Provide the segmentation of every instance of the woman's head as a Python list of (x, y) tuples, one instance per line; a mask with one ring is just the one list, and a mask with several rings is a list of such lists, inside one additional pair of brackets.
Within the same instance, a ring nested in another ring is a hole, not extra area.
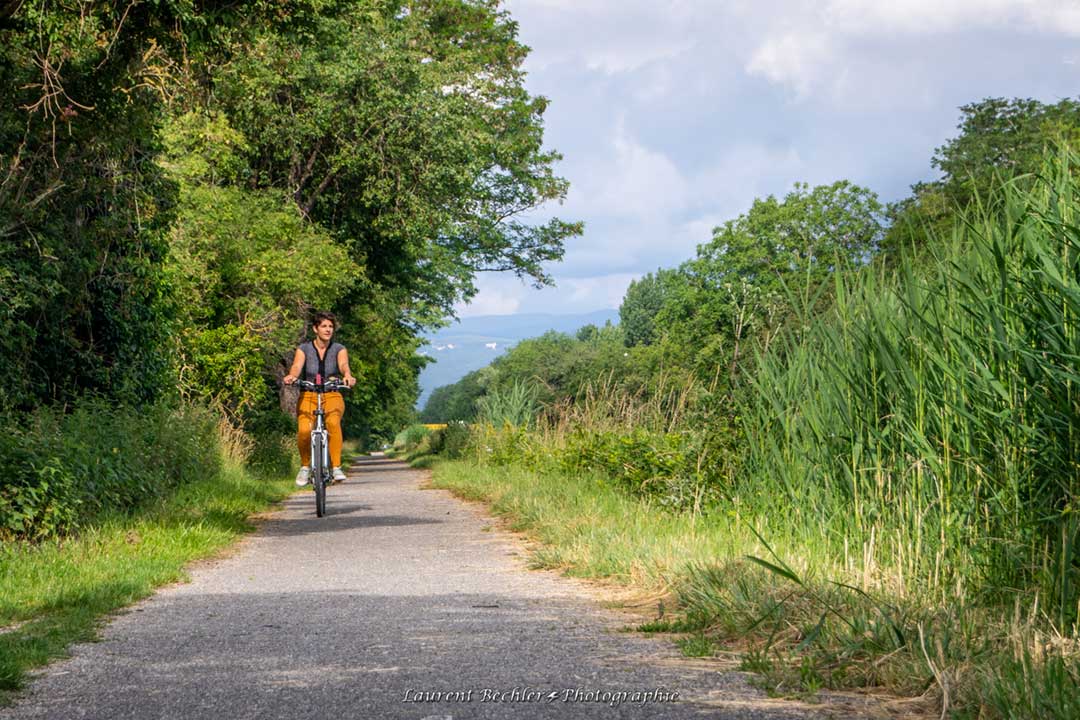
[(319, 311), (313, 314), (311, 322), (311, 326), (314, 333), (318, 338), (325, 340), (329, 340), (332, 336), (336, 328), (337, 322), (336, 318), (332, 313)]

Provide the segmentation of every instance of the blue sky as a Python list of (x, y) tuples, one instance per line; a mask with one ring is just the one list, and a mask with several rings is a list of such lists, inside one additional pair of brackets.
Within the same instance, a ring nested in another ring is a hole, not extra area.
[(821, 184), (844, 178), (870, 188), (886, 201), (904, 197), (912, 183), (935, 177), (929, 164), (934, 149), (956, 133), (960, 105), (991, 96), (1032, 97), (1048, 103), (1080, 94), (1080, 0), (671, 0), (508, 0), (505, 6), (520, 26), (520, 38), (533, 49), (526, 63), (528, 89), (551, 100), (546, 116), (546, 145), (565, 154), (558, 170), (572, 182), (567, 200), (536, 215), (586, 221), (585, 235), (567, 242), (565, 261), (550, 267), (558, 286), (537, 291), (509, 275), (481, 274), (477, 298), (457, 309), (461, 316), (534, 312), (574, 313), (617, 306), (631, 279), (690, 258), (715, 226), (747, 210), (755, 197), (786, 193), (796, 181)]

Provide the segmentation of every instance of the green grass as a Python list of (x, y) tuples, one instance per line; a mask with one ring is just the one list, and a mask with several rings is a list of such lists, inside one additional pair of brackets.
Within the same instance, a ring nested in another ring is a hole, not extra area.
[(110, 517), (74, 537), (55, 539), (35, 544), (13, 544), (0, 547), (0, 633), (0, 705), (7, 701), (25, 684), (27, 672), (65, 654), (70, 643), (94, 639), (101, 621), (109, 613), (147, 596), (158, 586), (186, 579), (185, 566), (195, 560), (212, 556), (254, 527), (249, 516), (286, 497), (294, 488), (291, 479), (269, 480), (256, 478), (233, 462), (218, 475), (181, 487), (175, 494), (138, 515)]
[(690, 657), (711, 657), (715, 654), (717, 647), (713, 640), (703, 633), (698, 633), (681, 639), (677, 641), (677, 645), (685, 656)]
[[(967, 603), (939, 604), (914, 592), (901, 599), (884, 592), (856, 590), (831, 581), (849, 578), (847, 564), (810, 532), (783, 534), (779, 522), (767, 545), (737, 514), (697, 515), (667, 512), (624, 494), (597, 476), (531, 471), (518, 466), (490, 466), (468, 461), (441, 461), (434, 466), (433, 484), (468, 499), (484, 501), (513, 528), (542, 542), (532, 555), (533, 567), (559, 569), (570, 575), (606, 579), (640, 590), (642, 597), (663, 594), (673, 611), (637, 628), (648, 633), (672, 633), (684, 655), (711, 656), (721, 647), (743, 652), (743, 668), (760, 673), (767, 690), (800, 698), (824, 688), (885, 688), (899, 695), (924, 698), (926, 705), (947, 702), (954, 717), (1021, 718), (1010, 706), (1037, 708), (1039, 717), (1067, 718), (1080, 701), (1075, 685), (1080, 671), (1068, 640), (1051, 635), (1041, 617), (1015, 608)], [(1030, 657), (1031, 648), (1040, 648), (1037, 658)]]
[(563, 569), (572, 575), (607, 578), (635, 585), (650, 593), (667, 589), (687, 564), (728, 556), (749, 545), (753, 536), (744, 526), (724, 519), (662, 512), (603, 483), (598, 476), (536, 473), (514, 466), (480, 466), (468, 461), (448, 461), (435, 464), (433, 484), (474, 500), (490, 501), (493, 511), (508, 517), (514, 530), (527, 530), (546, 545), (534, 555), (537, 566)]
[(410, 467), (417, 468), (431, 468), (439, 459), (438, 455), (431, 454), (423, 454), (421, 455), (411, 456), (407, 458)]

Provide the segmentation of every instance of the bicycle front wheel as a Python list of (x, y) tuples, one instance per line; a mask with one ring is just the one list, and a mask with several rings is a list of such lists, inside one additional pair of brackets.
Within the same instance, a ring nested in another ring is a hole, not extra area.
[(315, 493), (316, 505), (316, 516), (322, 518), (325, 514), (326, 490), (327, 470), (324, 451), (325, 439), (321, 433), (312, 433), (312, 482)]

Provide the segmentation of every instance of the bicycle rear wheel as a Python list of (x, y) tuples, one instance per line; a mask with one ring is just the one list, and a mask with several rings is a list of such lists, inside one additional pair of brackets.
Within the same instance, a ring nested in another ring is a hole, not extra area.
[(324, 447), (325, 439), (320, 433), (312, 433), (312, 482), (315, 493), (316, 505), (316, 516), (322, 518), (325, 514), (326, 488), (327, 472)]

